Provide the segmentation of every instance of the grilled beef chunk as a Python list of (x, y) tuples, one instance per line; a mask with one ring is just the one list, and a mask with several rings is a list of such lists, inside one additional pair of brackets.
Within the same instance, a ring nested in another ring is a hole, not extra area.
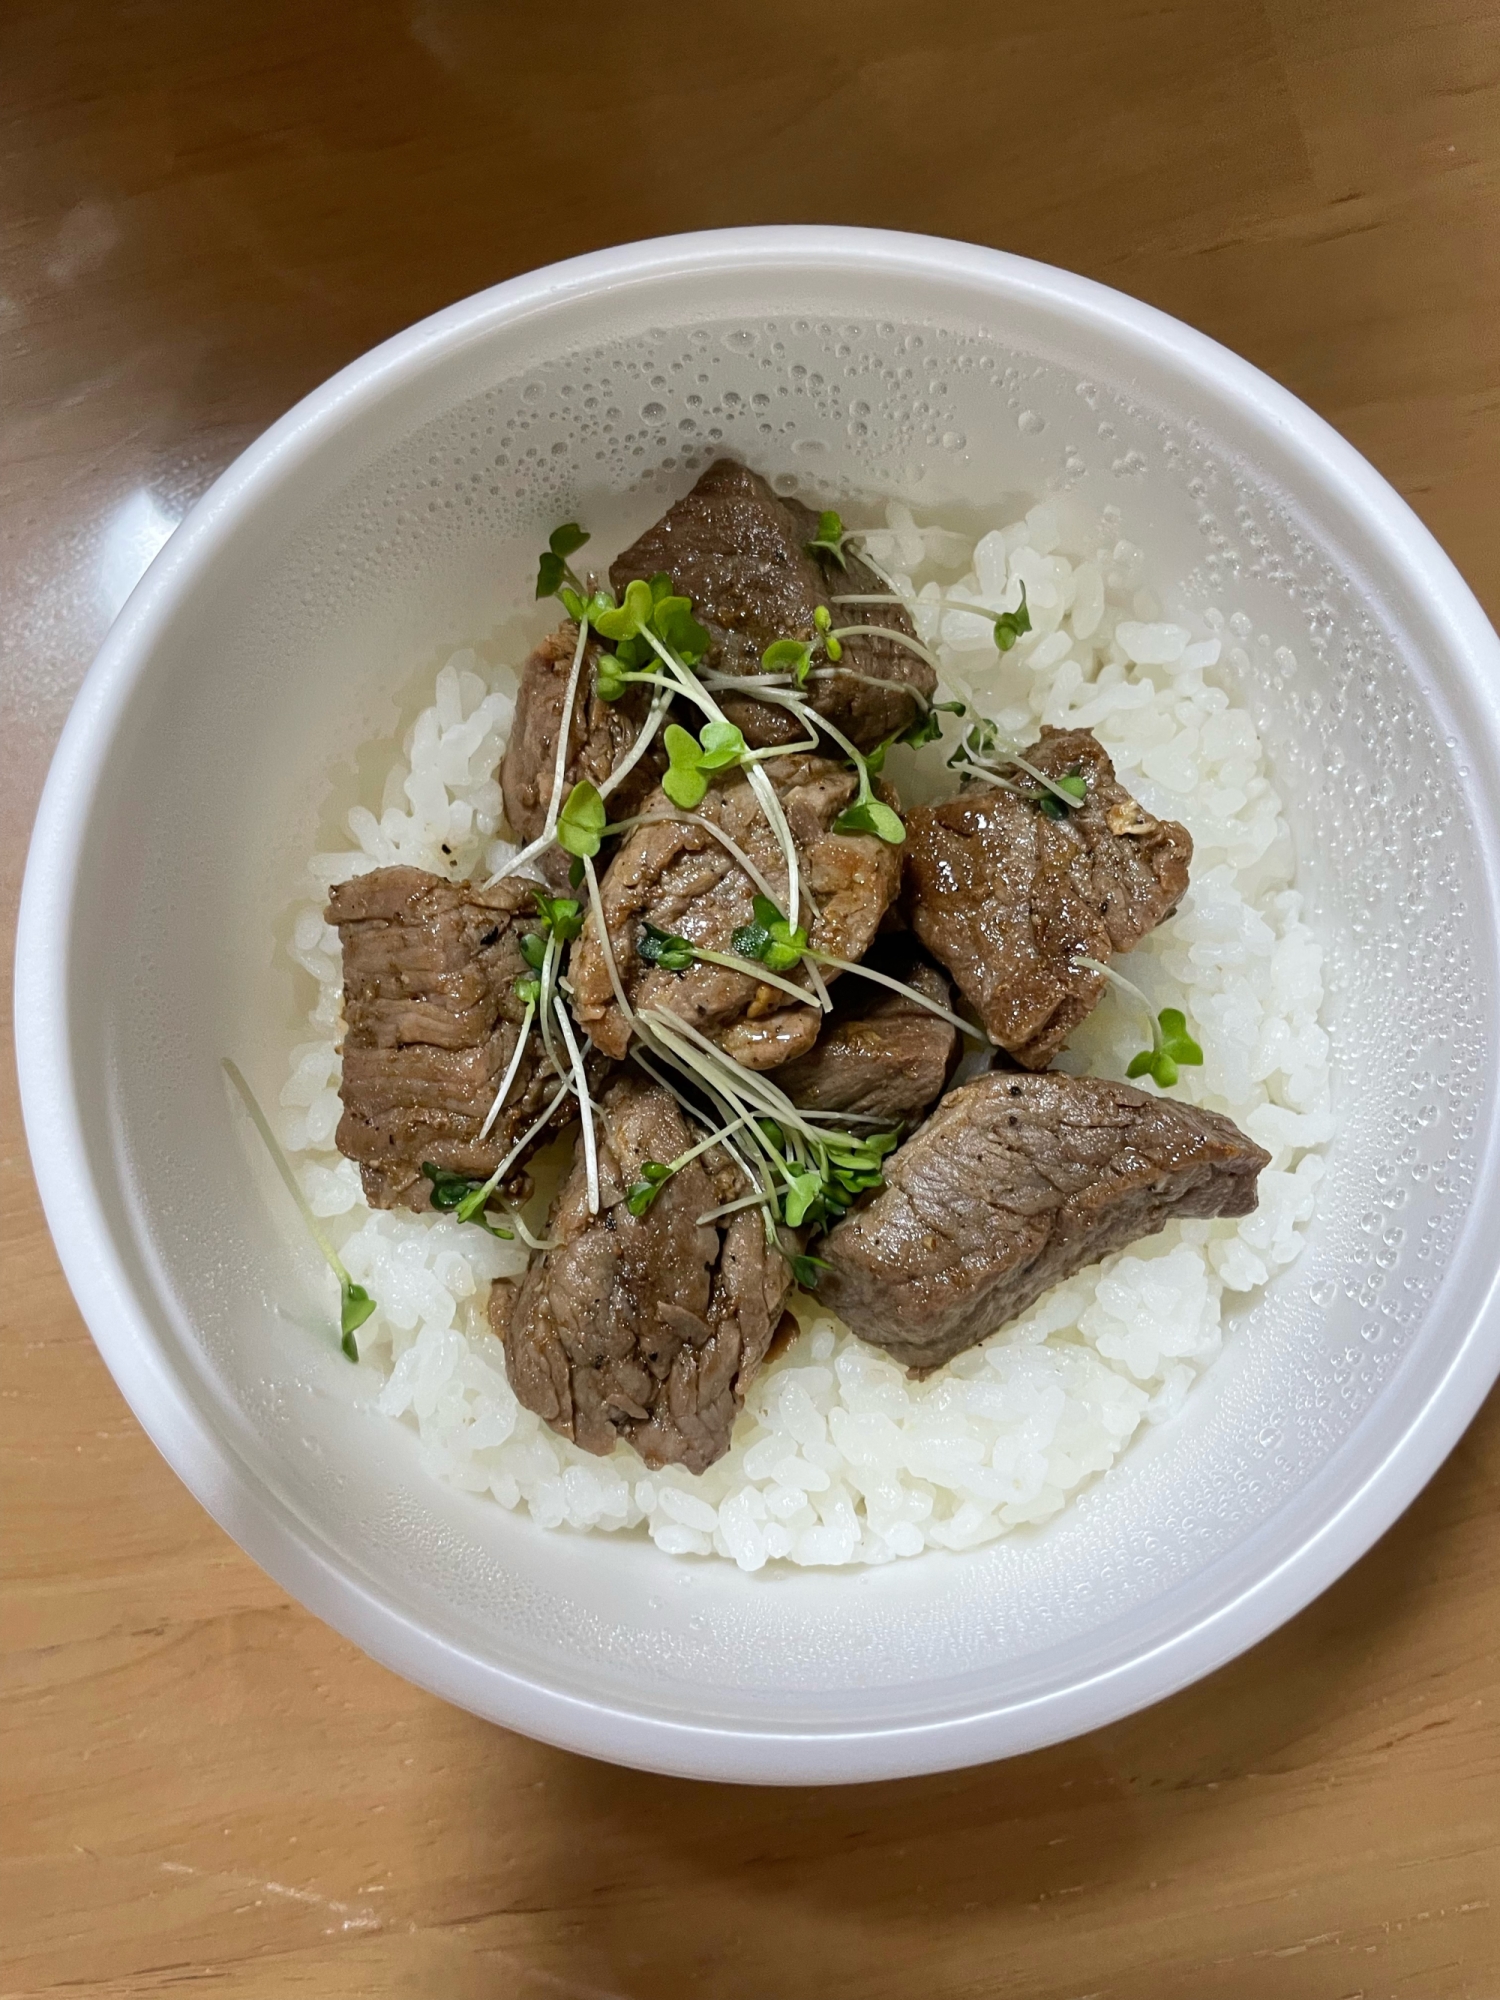
[[(778, 638), (816, 639), (814, 613), (828, 607), (835, 626), (880, 626), (915, 637), (907, 612), (899, 605), (838, 606), (829, 602), (834, 595), (884, 593), (887, 586), (849, 550), (844, 567), (807, 549), (817, 530), (817, 515), (795, 500), (779, 498), (760, 476), (725, 458), (711, 465), (691, 491), (611, 565), (610, 581), (618, 597), (632, 580), (667, 572), (678, 592), (692, 597), (695, 615), (713, 641), (706, 665), (730, 675), (757, 675), (764, 649)], [(864, 750), (911, 724), (936, 685), (932, 669), (910, 649), (882, 638), (862, 636), (843, 643), (842, 671), (809, 681), (805, 691), (812, 706)], [(743, 694), (720, 695), (725, 712), (754, 746), (788, 743), (805, 734), (783, 711)]]
[(518, 945), (522, 934), (539, 929), (529, 884), (512, 878), (486, 890), (407, 867), (386, 867), (333, 887), (326, 916), (339, 929), (343, 949), (345, 1030), (338, 1149), (359, 1163), (366, 1200), (374, 1207), (428, 1208), (431, 1189), (421, 1170), (424, 1160), (474, 1179), (487, 1179), (544, 1108), (559, 1084), (534, 1035), (500, 1114), (482, 1141), (478, 1134), (515, 1049), (523, 1007), (514, 990), (516, 980), (530, 976)]
[[(825, 1017), (816, 1043), (808, 1053), (781, 1067), (775, 1082), (801, 1109), (838, 1112), (875, 1119), (885, 1127), (916, 1123), (940, 1095), (959, 1057), (959, 1032), (913, 1000), (855, 975), (840, 980), (832, 1012)], [(898, 979), (940, 1005), (952, 1007), (949, 981), (915, 949), (909, 937), (878, 940), (863, 962)]]
[(1256, 1177), (1270, 1157), (1221, 1115), (1109, 1080), (994, 1072), (952, 1091), (886, 1165), (886, 1187), (835, 1227), (816, 1252), (828, 1263), (818, 1295), (862, 1336), (917, 1370), (938, 1367), (1025, 1311), (1043, 1292), (1082, 1267), (1160, 1230), (1170, 1219), (1242, 1216), (1257, 1206)]
[(631, 1215), (626, 1200), (646, 1161), (669, 1162), (693, 1146), (697, 1137), (668, 1091), (627, 1073), (610, 1086), (597, 1109), (601, 1213), (590, 1216), (581, 1146), (553, 1207), (547, 1231), (558, 1246), (537, 1255), (519, 1285), (502, 1281), (491, 1290), (490, 1321), (505, 1343), (508, 1379), (519, 1400), (558, 1432), (586, 1450), (605, 1455), (623, 1438), (653, 1467), (675, 1462), (698, 1474), (724, 1454), (748, 1385), (773, 1341), (790, 1281), (789, 1265), (767, 1244), (760, 1212), (751, 1208), (706, 1224), (697, 1218), (748, 1191), (742, 1175), (721, 1148), (712, 1149), (668, 1178), (643, 1216)]
[[(619, 977), (633, 1009), (661, 1008), (689, 1022), (749, 1069), (771, 1069), (812, 1047), (823, 1019), (816, 1005), (800, 1006), (781, 990), (736, 970), (697, 962), (682, 974), (664, 970), (641, 957), (644, 923), (708, 949), (730, 953), (734, 929), (752, 922), (756, 887), (726, 848), (701, 826), (676, 820), (637, 828), (624, 839), (601, 883), (601, 903)], [(771, 760), (762, 766), (778, 795), (819, 913), (810, 926), (811, 944), (850, 961), (863, 956), (899, 886), (899, 851), (870, 835), (834, 835), (831, 823), (858, 793), (853, 771), (822, 758), (801, 754)], [(747, 778), (731, 771), (711, 786), (697, 813), (721, 829), (772, 884), (785, 885), (784, 856)], [(629, 1037), (591, 914), (569, 962), (574, 1012), (599, 1049), (623, 1057)], [(658, 792), (644, 803), (647, 812), (676, 810)], [(805, 985), (805, 971), (781, 976)]]
[[(530, 656), (523, 671), (512, 730), (500, 770), (507, 820), (516, 837), (527, 844), (541, 833), (551, 802), (559, 731), (577, 643), (577, 627), (570, 622), (544, 640)], [(601, 787), (634, 744), (645, 721), (652, 691), (649, 686), (630, 686), (615, 703), (601, 702), (594, 692), (598, 645), (591, 640), (586, 651), (572, 714), (562, 788), (563, 800), (581, 779)], [(609, 799), (611, 818), (628, 818), (657, 783), (667, 764), (658, 736)], [(564, 886), (571, 858), (554, 844), (537, 860), (554, 889)]]
[(1079, 772), (1088, 785), (1084, 803), (1054, 819), (1038, 804), (1009, 792), (973, 784), (955, 799), (907, 813), (904, 907), (912, 928), (973, 1004), (992, 1038), (1030, 1070), (1044, 1068), (1102, 996), (1106, 982), (1099, 974), (1075, 967), (1080, 954), (1106, 963), (1114, 953), (1127, 951), (1175, 910), (1187, 886), (1192, 839), (1183, 826), (1154, 818), (1118, 784), (1108, 754), (1090, 732), (1045, 729), (1027, 759), (1054, 779)]

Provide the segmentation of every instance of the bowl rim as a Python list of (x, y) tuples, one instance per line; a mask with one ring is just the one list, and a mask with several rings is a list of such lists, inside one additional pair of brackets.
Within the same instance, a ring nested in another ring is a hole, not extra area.
[[(347, 365), (276, 421), (219, 476), (170, 537), (107, 632), (67, 719), (44, 787), (30, 846), (17, 925), (15, 980), (16, 1054), (24, 1123), (43, 1206), (68, 1284), (110, 1372), (154, 1445), (223, 1529), (302, 1604), (401, 1676), (477, 1714), (558, 1746), (659, 1773), (770, 1784), (869, 1781), (960, 1767), (1042, 1747), (1134, 1713), (1222, 1665), (1292, 1617), (1365, 1553), (1426, 1484), (1472, 1419), (1500, 1369), (1500, 1309), (1495, 1272), (1443, 1368), (1392, 1444), (1350, 1484), (1294, 1551), (1157, 1642), (1078, 1682), (946, 1717), (884, 1727), (769, 1729), (676, 1717), (561, 1691), (435, 1635), (355, 1573), (252, 1474), (186, 1393), (159, 1346), (92, 1176), (72, 1069), (68, 994), (71, 911), (86, 855), (81, 834), (138, 682), (186, 590), (283, 476), (354, 415), (493, 328), (598, 289), (720, 269), (844, 270), (963, 282), (1002, 301), (1036, 304), (1135, 343), (1235, 405), (1340, 501), (1418, 598), (1462, 680), (1478, 730), (1500, 768), (1500, 641), (1455, 566), (1410, 507), (1349, 443), (1291, 393), (1219, 343), (1155, 308), (1086, 278), (998, 250), (935, 237), (841, 226), (770, 225), (668, 236), (601, 250), (503, 281), (418, 322)], [(1473, 1203), (1495, 1174), (1493, 1132)]]

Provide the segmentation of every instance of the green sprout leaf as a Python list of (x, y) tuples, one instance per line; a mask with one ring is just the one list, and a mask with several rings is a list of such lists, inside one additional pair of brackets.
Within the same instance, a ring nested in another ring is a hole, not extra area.
[(824, 1193), (824, 1176), (814, 1169), (791, 1175), (782, 1198), (783, 1216), (789, 1226), (798, 1227), (805, 1221), (810, 1211)]
[(894, 739), (917, 749), (941, 736), (941, 714), (949, 713), (961, 716), (966, 713), (966, 704), (961, 701), (932, 703), (916, 721)]
[(642, 1163), (641, 1178), (633, 1184), (627, 1194), (626, 1205), (630, 1215), (641, 1217), (649, 1210), (661, 1188), (671, 1176), (674, 1170), (671, 1166), (649, 1160)]
[(541, 933), (526, 933), (520, 937), (519, 946), (524, 962), (534, 970), (540, 971), (545, 957), (547, 946), (546, 937)]
[(710, 642), (708, 633), (693, 619), (691, 598), (672, 594), (670, 578), (663, 573), (648, 581), (636, 578), (627, 586), (622, 604), (599, 612), (594, 621), (602, 636), (616, 643), (616, 650), (627, 666), (639, 667), (651, 650), (647, 634), (652, 634), (687, 665), (692, 665), (707, 652)]
[(1165, 1051), (1178, 1063), (1185, 1066), (1201, 1066), (1204, 1060), (1202, 1049), (1188, 1033), (1184, 1014), (1180, 1009), (1169, 1008), (1161, 1011), (1158, 1017)]
[(430, 1200), (433, 1207), (443, 1211), (450, 1211), (458, 1208), (464, 1199), (483, 1183), (429, 1162), (422, 1162), (422, 1172), (431, 1184)]
[(630, 671), (625, 664), (616, 654), (601, 654), (596, 664), (595, 675), (595, 693), (598, 699), (608, 703), (618, 700), (625, 692), (630, 680)]
[(540, 980), (535, 978), (522, 978), (515, 982), (514, 991), (523, 1004), (534, 1006), (540, 1002)]
[(369, 1319), (376, 1309), (376, 1303), (366, 1289), (346, 1276), (340, 1281), (341, 1303), (341, 1350), (350, 1361), (357, 1363), (360, 1357), (355, 1335), (358, 1329)]
[(615, 641), (632, 639), (648, 629), (655, 606), (650, 584), (643, 579), (634, 579), (627, 585), (622, 602), (615, 608), (601, 614), (597, 622), (597, 628), (603, 637)]
[(791, 673), (799, 687), (805, 685), (812, 663), (812, 648), (810, 644), (790, 638), (784, 638), (775, 641), (762, 652), (761, 669), (768, 673)]
[(808, 937), (805, 927), (792, 927), (770, 899), (757, 894), (753, 900), (754, 922), (736, 929), (731, 938), (731, 947), (738, 955), (766, 964), (771, 971), (784, 972), (796, 965), (808, 948)]
[(846, 535), (839, 513), (833, 510), (825, 510), (819, 514), (816, 535), (807, 545), (808, 552), (835, 560), (841, 569), (848, 569), (844, 546)]
[(582, 779), (573, 788), (563, 806), (556, 826), (556, 839), (566, 852), (580, 859), (598, 854), (607, 824), (606, 809), (601, 795), (591, 782)]
[(648, 921), (644, 921), (637, 946), (639, 954), (647, 963), (675, 973), (685, 972), (695, 961), (696, 955), (693, 945), (688, 939), (662, 930)]
[(724, 722), (711, 722), (704, 725), (696, 740), (678, 724), (669, 724), (663, 734), (663, 743), (669, 757), (669, 768), (662, 781), (663, 789), (670, 800), (682, 810), (693, 810), (701, 803), (708, 789), (710, 773), (736, 765), (745, 754), (746, 746), (739, 728)]
[(832, 1268), (826, 1261), (807, 1254), (798, 1254), (788, 1259), (795, 1283), (804, 1290), (815, 1291), (822, 1272)]
[[(1058, 789), (1078, 806), (1087, 800), (1087, 781), (1080, 770), (1076, 769), (1053, 781)], [(1055, 821), (1064, 819), (1072, 808), (1052, 791), (1040, 789), (1031, 796), (1045, 816)]]
[(739, 728), (727, 722), (711, 722), (704, 725), (699, 732), (700, 753), (699, 758), (700, 767), (706, 770), (716, 770), (732, 767), (745, 755), (747, 745)]
[(1150, 1074), (1162, 1089), (1170, 1089), (1178, 1080), (1178, 1065), (1164, 1050), (1153, 1049), (1140, 1052), (1131, 1061), (1127, 1068), (1127, 1077), (1133, 1080), (1143, 1075)]
[(820, 605), (815, 608), (813, 620), (816, 629), (822, 636), (825, 650), (830, 661), (836, 663), (841, 660), (843, 648), (840, 641), (832, 632), (832, 615), (828, 606)]
[(582, 616), (582, 602), (579, 582), (566, 560), (591, 538), (577, 523), (567, 523), (555, 529), (549, 538), (548, 550), (540, 557), (535, 597), (539, 599), (561, 594), (564, 584), (570, 585), (579, 608), (570, 603), (567, 608), (576, 619)]
[(570, 942), (578, 936), (582, 928), (583, 914), (580, 903), (574, 899), (548, 896), (540, 890), (533, 890), (533, 897), (539, 915), (550, 933), (561, 943)]
[(513, 1231), (491, 1225), (482, 1210), (486, 1183), (425, 1161), (420, 1169), (431, 1184), (430, 1202), (434, 1209), (455, 1214), (457, 1221), (477, 1223), (489, 1233), (503, 1240), (513, 1240)]
[(1153, 1048), (1139, 1052), (1128, 1065), (1126, 1077), (1133, 1079), (1149, 1074), (1161, 1089), (1169, 1089), (1178, 1082), (1179, 1066), (1202, 1066), (1203, 1056), (1201, 1048), (1188, 1033), (1185, 1016), (1180, 1009), (1166, 1008), (1157, 1015)]
[(692, 736), (678, 724), (667, 725), (663, 735), (663, 743), (668, 755), (669, 767), (662, 780), (662, 787), (668, 799), (682, 810), (692, 811), (701, 803), (708, 790), (709, 777), (702, 767), (700, 746)]
[(1020, 603), (1015, 611), (1002, 613), (994, 620), (994, 638), (998, 650), (1003, 653), (1012, 649), (1021, 635), (1031, 630), (1032, 626), (1026, 599), (1024, 580), (1021, 585)]
[(956, 767), (965, 762), (983, 762), (995, 756), (999, 746), (999, 732), (996, 724), (987, 717), (979, 716), (964, 733), (960, 743), (948, 761), (950, 767)]
[(711, 641), (708, 631), (692, 617), (692, 600), (685, 596), (666, 596), (656, 604), (652, 620), (653, 628), (661, 642), (688, 666), (695, 665), (708, 652)]
[(893, 809), (871, 796), (855, 801), (834, 820), (832, 830), (838, 834), (859, 834), (874, 835), (888, 844), (899, 845), (905, 841), (905, 827), (899, 816)]
[(590, 535), (574, 521), (555, 528), (549, 538), (549, 552), (564, 561), (590, 540)]
[(589, 597), (585, 598), (580, 591), (565, 585), (556, 592), (568, 614), (580, 624), (586, 619), (593, 624), (601, 613), (614, 608), (614, 599), (608, 591), (597, 590)]

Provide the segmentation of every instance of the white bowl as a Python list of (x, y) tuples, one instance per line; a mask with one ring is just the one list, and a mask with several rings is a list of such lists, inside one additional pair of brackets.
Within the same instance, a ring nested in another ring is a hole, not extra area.
[[(26, 882), (18, 949), (19, 1074), (36, 1171), (63, 1265), (108, 1365), (159, 1449), (227, 1531), (308, 1606), (399, 1672), (484, 1716), (581, 1751), (668, 1772), (763, 1781), (872, 1780), (1030, 1750), (1143, 1706), (1229, 1659), (1305, 1604), (1373, 1542), (1448, 1453), (1497, 1373), (1496, 1123), (1489, 1062), (1496, 1011), (1500, 646), (1453, 566), (1398, 496), (1316, 416), (1232, 354), (1146, 306), (1064, 273), (975, 247), (857, 230), (770, 228), (670, 239), (597, 254), (504, 284), (403, 333), (320, 388), (241, 457), (173, 536), (111, 630), (68, 722), (43, 799)], [(218, 1059), (234, 1051), (273, 1102), (297, 1006), (273, 933), (321, 819), (350, 792), (349, 759), (448, 645), (496, 629), (528, 599), (534, 552), (555, 520), (581, 514), (607, 547), (685, 482), (681, 454), (718, 445), (807, 485), (986, 508), (1063, 483), (1113, 504), (1185, 606), (1238, 603), (1301, 667), (1246, 687), (1295, 823), (1301, 881), (1327, 948), (1340, 1125), (1308, 1250), (1244, 1316), (1190, 1404), (1046, 1530), (876, 1570), (769, 1574), (670, 1559), (642, 1540), (553, 1534), (429, 1479), (413, 1437), (373, 1412), (368, 1381), (331, 1351), (317, 1270), (232, 1126)]]

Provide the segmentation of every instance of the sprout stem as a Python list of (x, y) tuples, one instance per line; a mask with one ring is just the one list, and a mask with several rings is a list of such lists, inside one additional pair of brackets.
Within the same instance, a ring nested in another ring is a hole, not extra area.
[(1082, 801), (1065, 791), (1051, 778), (1019, 753), (1014, 753), (1007, 759), (1040, 783), (1070, 810), (1076, 811)]
[(530, 1229), (519, 1209), (510, 1204), (502, 1204), (502, 1210), (512, 1228), (530, 1250), (546, 1252), (559, 1247), (559, 1239), (537, 1237)]
[(827, 636), (840, 641), (857, 636), (865, 636), (887, 640), (904, 648), (922, 659), (938, 674), (942, 671), (940, 663), (933, 652), (922, 642), (892, 627), (867, 625), (855, 625), (850, 627), (833, 629)]
[(831, 1011), (832, 1003), (830, 994), (816, 962), (811, 956), (804, 955), (803, 963), (808, 973), (811, 984), (818, 997), (820, 1006), (825, 1013)]
[[(859, 672), (841, 664), (811, 669), (808, 679), (830, 679), (840, 676), (845, 676), (872, 687), (887, 691), (895, 690), (907, 695), (917, 703), (924, 714), (931, 705), (929, 698), (913, 685)], [(819, 722), (822, 727), (822, 720), (820, 715)]]
[(816, 993), (800, 987), (769, 970), (757, 961), (694, 946), (694, 956), (705, 962), (742, 973), (761, 984), (769, 985), (783, 991), (799, 1003), (827, 1011)]
[[(773, 787), (760, 766), (752, 765), (745, 774), (782, 850), (788, 869), (788, 904), (794, 910), (799, 906), (799, 854), (782, 807)], [(711, 720), (727, 724), (727, 718), (702, 683), (647, 629), (643, 635), (677, 678), (681, 692), (698, 705)]]
[(591, 914), (599, 935), (601, 953), (604, 958), (615, 999), (627, 1023), (634, 1025), (634, 1013), (623, 987), (609, 932), (604, 916), (596, 872), (591, 857), (583, 857), (583, 863), (589, 894)]
[(699, 1225), (706, 1225), (752, 1206), (767, 1204), (775, 1199), (768, 1190), (761, 1189), (756, 1192), (727, 1203), (695, 1218)]
[(631, 772), (649, 748), (671, 703), (672, 693), (670, 689), (666, 693), (658, 695), (652, 702), (644, 725), (628, 753), (614, 768), (599, 789), (601, 799), (607, 799)]
[[(1000, 753), (1000, 761), (1019, 768), (1041, 785), (1071, 811), (1076, 811), (1083, 801), (1065, 790), (1024, 756), (1019, 749), (1007, 749)], [(954, 766), (963, 772), (977, 775), (1022, 797), (1028, 796), (1022, 788), (998, 775), (991, 767), (971, 754), (965, 754), (961, 762)]]
[(1072, 965), (1096, 973), (1134, 1001), (1143, 1012), (1149, 1024), (1152, 1038), (1153, 1051), (1159, 1052), (1163, 1045), (1162, 1031), (1157, 1017), (1146, 994), (1131, 981), (1107, 965), (1091, 957), (1080, 954), (1071, 958)]
[(975, 778), (1023, 799), (1030, 796), (1024, 788), (983, 766), (965, 759), (957, 768), (964, 778)]
[[(863, 547), (858, 554), (858, 559), (900, 600), (900, 595), (891, 577), (880, 563)], [(851, 529), (845, 531), (845, 541), (865, 541), (871, 533), (889, 532), (881, 529)]]
[(551, 1034), (551, 1017), (555, 991), (558, 951), (557, 934), (549, 929), (542, 965), (539, 972), (539, 1006), (538, 1021), (547, 1058), (556, 1074), (563, 1075), (563, 1067), (558, 1058)]
[(573, 1088), (571, 1077), (564, 1077), (557, 1090), (541, 1114), (517, 1141), (483, 1186), (468, 1194), (453, 1212), (460, 1222), (468, 1221), (483, 1209), (508, 1172), (530, 1143), (545, 1127), (564, 1098)]
[(668, 1164), (668, 1171), (674, 1174), (742, 1127), (750, 1123), (750, 1115), (742, 1113), (721, 1129), (711, 1131), (700, 1141)]
[(565, 695), (560, 721), (552, 787), (546, 819), (541, 833), (500, 868), (484, 886), (489, 887), (517, 872), (528, 862), (552, 844), (562, 804), (562, 793), (573, 714), (589, 629), (587, 618), (579, 621), (578, 637)]
[(595, 1215), (599, 1213), (600, 1197), (596, 1141), (594, 1129), (594, 1108), (588, 1088), (585, 1065), (576, 1040), (566, 1007), (561, 997), (555, 997), (553, 1002), (561, 1032), (567, 1047), (572, 1069), (573, 1086), (579, 1102), (584, 1149), (589, 1213)]
[(320, 1225), (286, 1155), (243, 1074), (231, 1059), (222, 1057), (222, 1067), (242, 1101), (310, 1235), (339, 1283), (341, 1298), (341, 1346), (348, 1359), (359, 1360), (355, 1332), (375, 1309), (375, 1300), (353, 1280), (333, 1244)]
[(670, 812), (644, 813), (615, 825), (614, 832), (624, 832), (641, 825), (662, 824), (690, 824), (708, 833), (720, 843), (754, 884), (770, 901), (779, 902), (778, 892), (756, 865), (731, 837), (707, 817), (696, 813), (676, 810)]
[(732, 1103), (736, 1097), (745, 1100), (757, 1114), (769, 1117), (789, 1131), (800, 1132), (810, 1141), (826, 1145), (834, 1135), (819, 1132), (789, 1098), (763, 1074), (743, 1068), (689, 1023), (660, 1009), (647, 1009), (641, 1015), (670, 1050), (679, 1037), (687, 1043), (687, 1049), (676, 1051), (688, 1067), (705, 1080), (709, 1088), (728, 1099), (737, 1114), (745, 1105)]
[(504, 1075), (478, 1135), (481, 1141), (487, 1136), (505, 1101), (519, 1069), (535, 1013), (534, 1003), (527, 1002), (518, 1033), (516, 1044)]
[(874, 982), (902, 995), (948, 1023), (971, 1039), (995, 1046), (987, 1033), (938, 1003), (929, 999), (911, 986), (865, 965), (841, 959), (820, 951), (814, 954), (821, 963)]

